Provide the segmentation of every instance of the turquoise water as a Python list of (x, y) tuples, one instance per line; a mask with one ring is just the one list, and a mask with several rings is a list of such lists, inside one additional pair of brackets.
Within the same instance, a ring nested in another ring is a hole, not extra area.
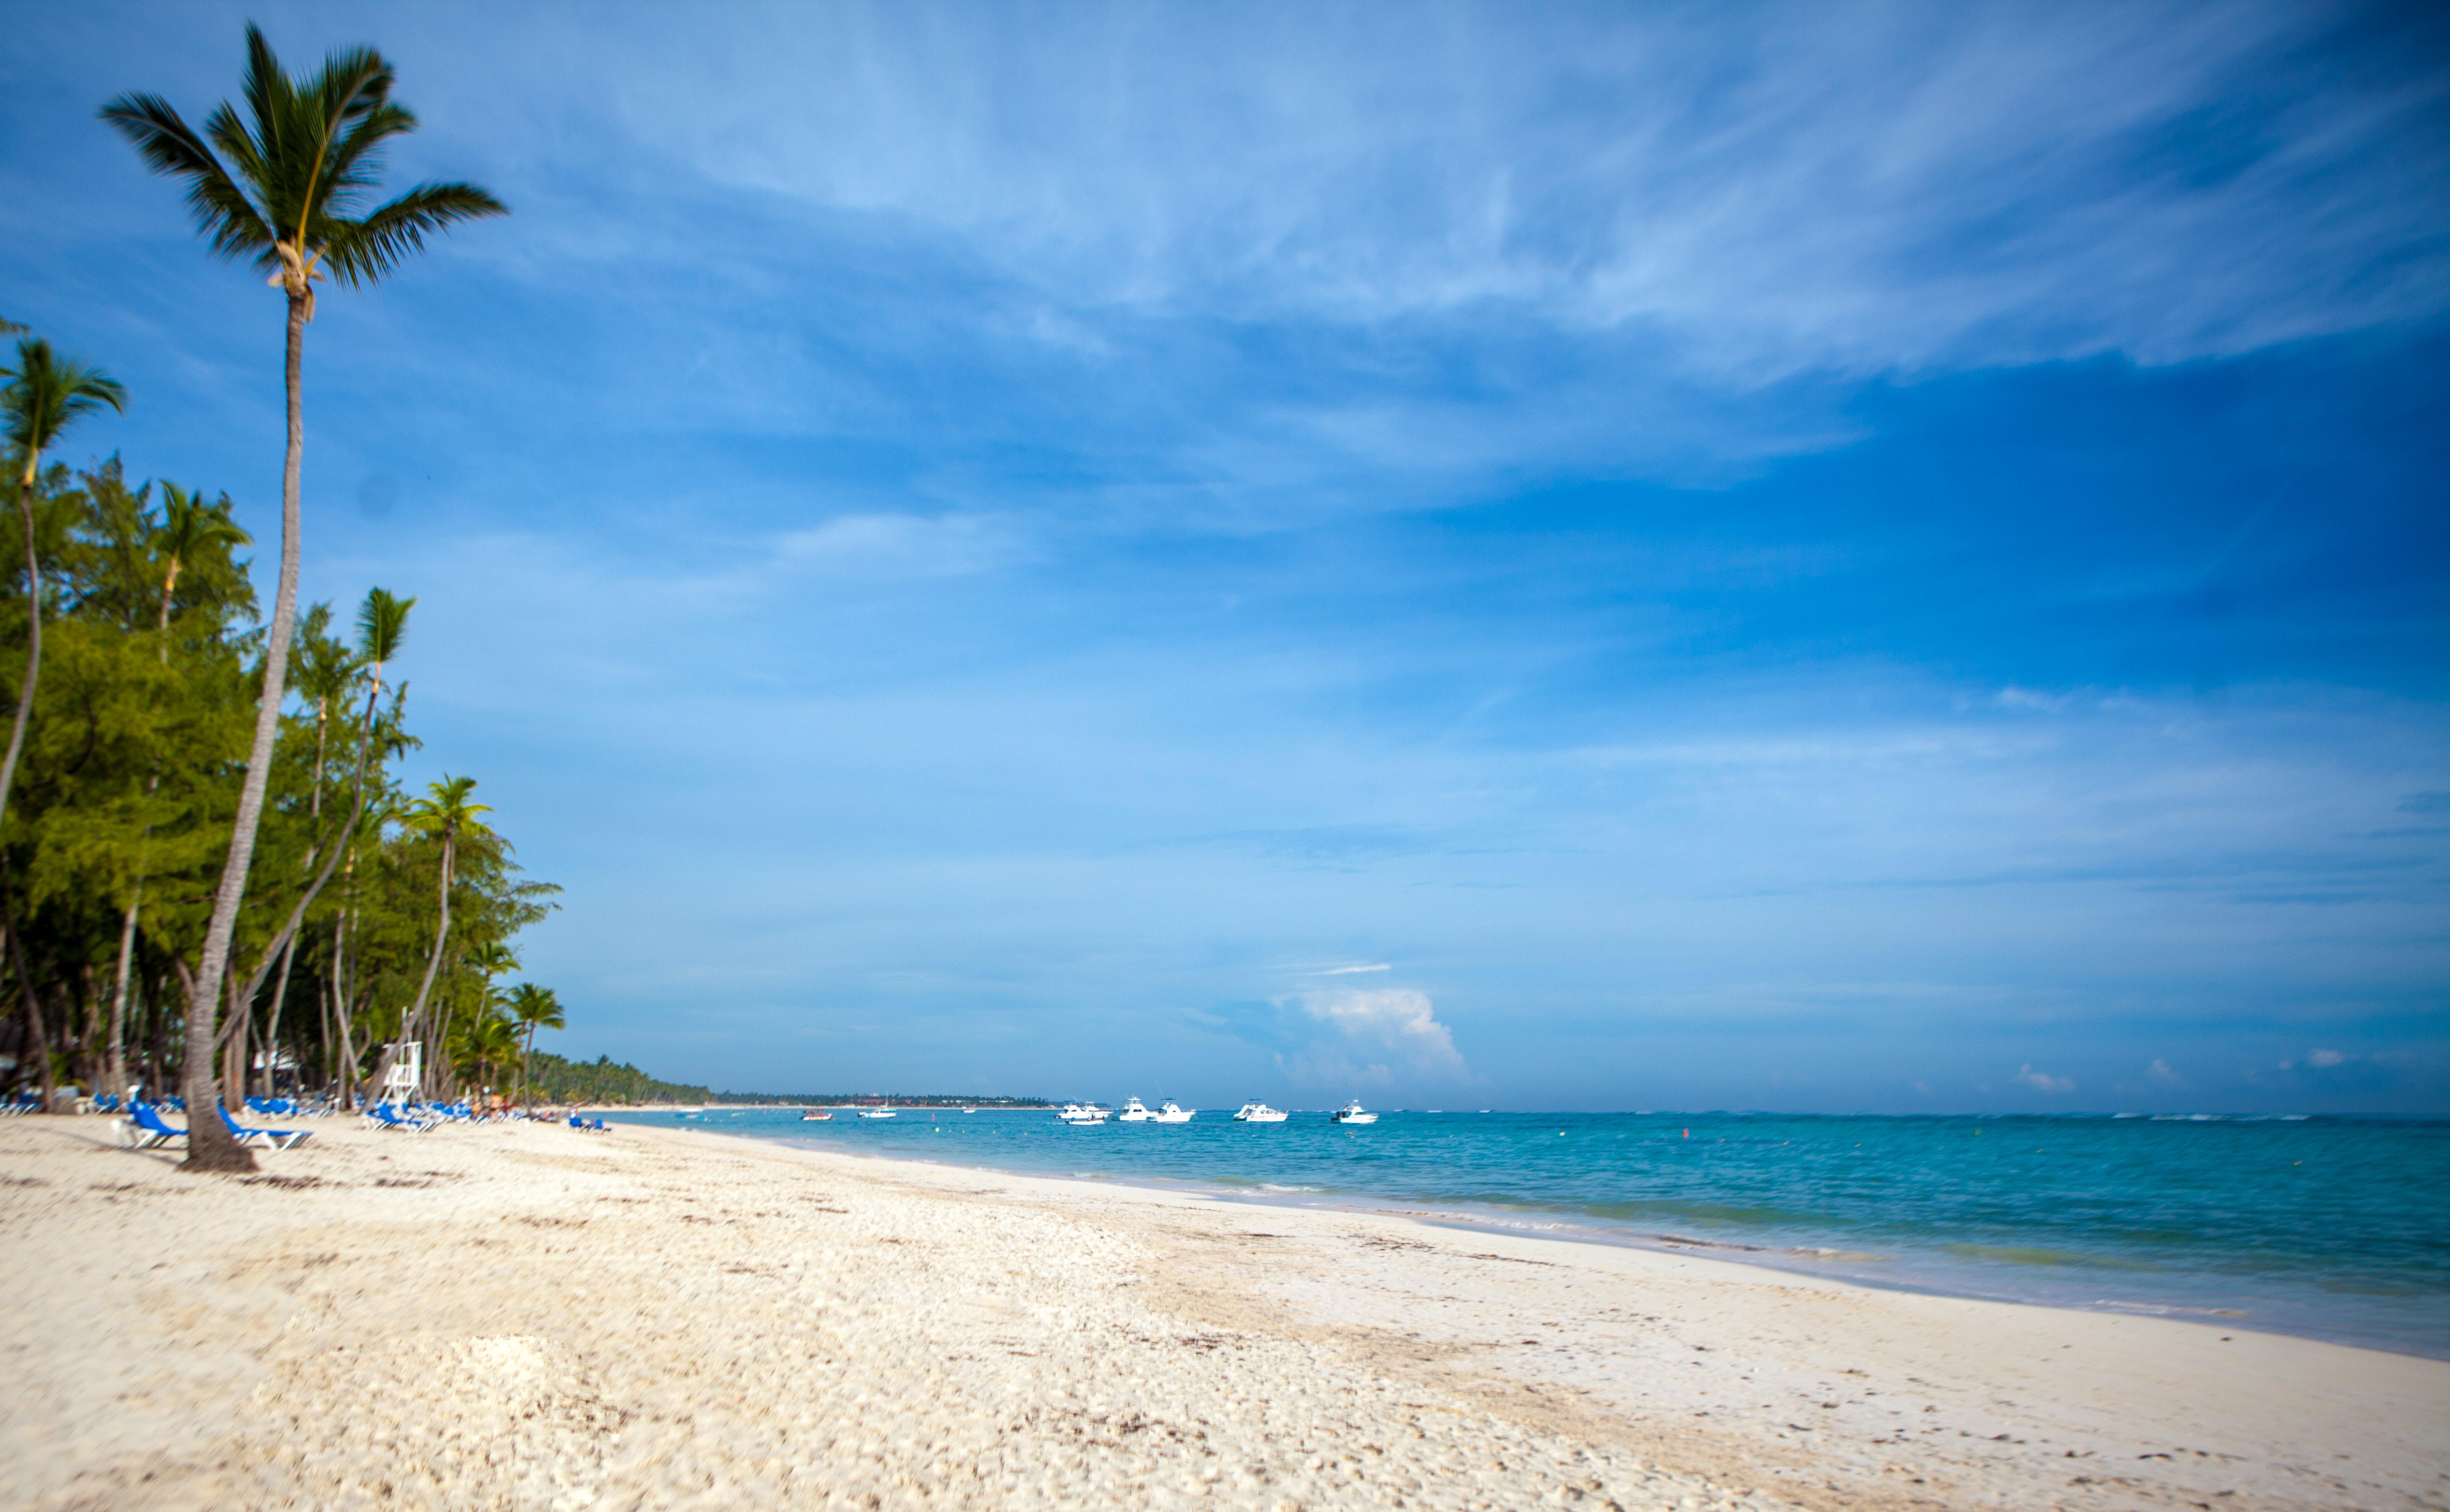
[(633, 1114), (625, 1120), (1017, 1172), (1168, 1185), (1242, 1199), (1389, 1210), (1549, 1236), (1673, 1249), (1883, 1285), (2027, 1302), (2154, 1313), (2450, 1358), (2450, 1121), (2358, 1118), (1935, 1117), (1388, 1112), (1374, 1127), (1341, 1129), (1314, 1111), (1276, 1125), (1236, 1125), (1226, 1111), (1202, 1112), (1190, 1125), (1063, 1126), (1052, 1114), (906, 1111), (898, 1119), (802, 1123), (793, 1110), (713, 1111), (702, 1115)]

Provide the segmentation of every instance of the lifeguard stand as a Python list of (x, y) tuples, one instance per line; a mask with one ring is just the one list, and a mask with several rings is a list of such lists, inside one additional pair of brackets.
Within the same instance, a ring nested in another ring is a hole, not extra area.
[(422, 1084), (422, 1040), (397, 1043), (393, 1047), (394, 1056), (382, 1089), (384, 1099), (406, 1104)]

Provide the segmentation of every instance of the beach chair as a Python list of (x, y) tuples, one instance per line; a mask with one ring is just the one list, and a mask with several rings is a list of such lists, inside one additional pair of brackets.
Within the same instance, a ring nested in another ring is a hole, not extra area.
[(126, 1126), (134, 1149), (146, 1150), (167, 1144), (172, 1139), (186, 1139), (186, 1131), (169, 1126), (153, 1107), (141, 1102), (131, 1104), (129, 1124)]
[(311, 1137), (311, 1132), (243, 1127), (236, 1122), (217, 1100), (214, 1107), (227, 1129), (243, 1145), (256, 1139), (263, 1139), (277, 1150), (288, 1150)]
[(368, 1106), (363, 1115), (366, 1121), (375, 1127), (401, 1132), (423, 1133), (435, 1126), (431, 1121), (404, 1115), (386, 1103), (378, 1102)]

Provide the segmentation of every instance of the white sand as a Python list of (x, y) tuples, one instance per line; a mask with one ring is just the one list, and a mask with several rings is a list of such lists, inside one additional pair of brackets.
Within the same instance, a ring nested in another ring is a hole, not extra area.
[(1116, 1507), (2444, 1507), (2450, 1495), (2450, 1365), (2191, 1324), (1878, 1292), (1691, 1257), (1440, 1230), (1395, 1217), (1242, 1206), (1128, 1189), (808, 1153), (679, 1131), (521, 1127), (370, 1134), (336, 1119), (250, 1184), (184, 1174), (170, 1158), (116, 1149), (105, 1119), (29, 1118), (0, 1122), (0, 1258), (8, 1278), (0, 1363), (0, 1505), (46, 1508)]

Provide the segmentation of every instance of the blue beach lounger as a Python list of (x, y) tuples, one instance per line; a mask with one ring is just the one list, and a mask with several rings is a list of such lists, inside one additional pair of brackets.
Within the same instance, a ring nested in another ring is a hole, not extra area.
[(215, 1107), (226, 1128), (243, 1144), (258, 1137), (263, 1139), (279, 1150), (285, 1150), (302, 1142), (311, 1136), (310, 1131), (289, 1131), (243, 1127), (232, 1119), (227, 1110), (216, 1102)]
[(134, 1139), (134, 1148), (143, 1150), (164, 1145), (174, 1139), (186, 1139), (186, 1131), (169, 1126), (150, 1105), (138, 1102), (131, 1105), (130, 1130)]

